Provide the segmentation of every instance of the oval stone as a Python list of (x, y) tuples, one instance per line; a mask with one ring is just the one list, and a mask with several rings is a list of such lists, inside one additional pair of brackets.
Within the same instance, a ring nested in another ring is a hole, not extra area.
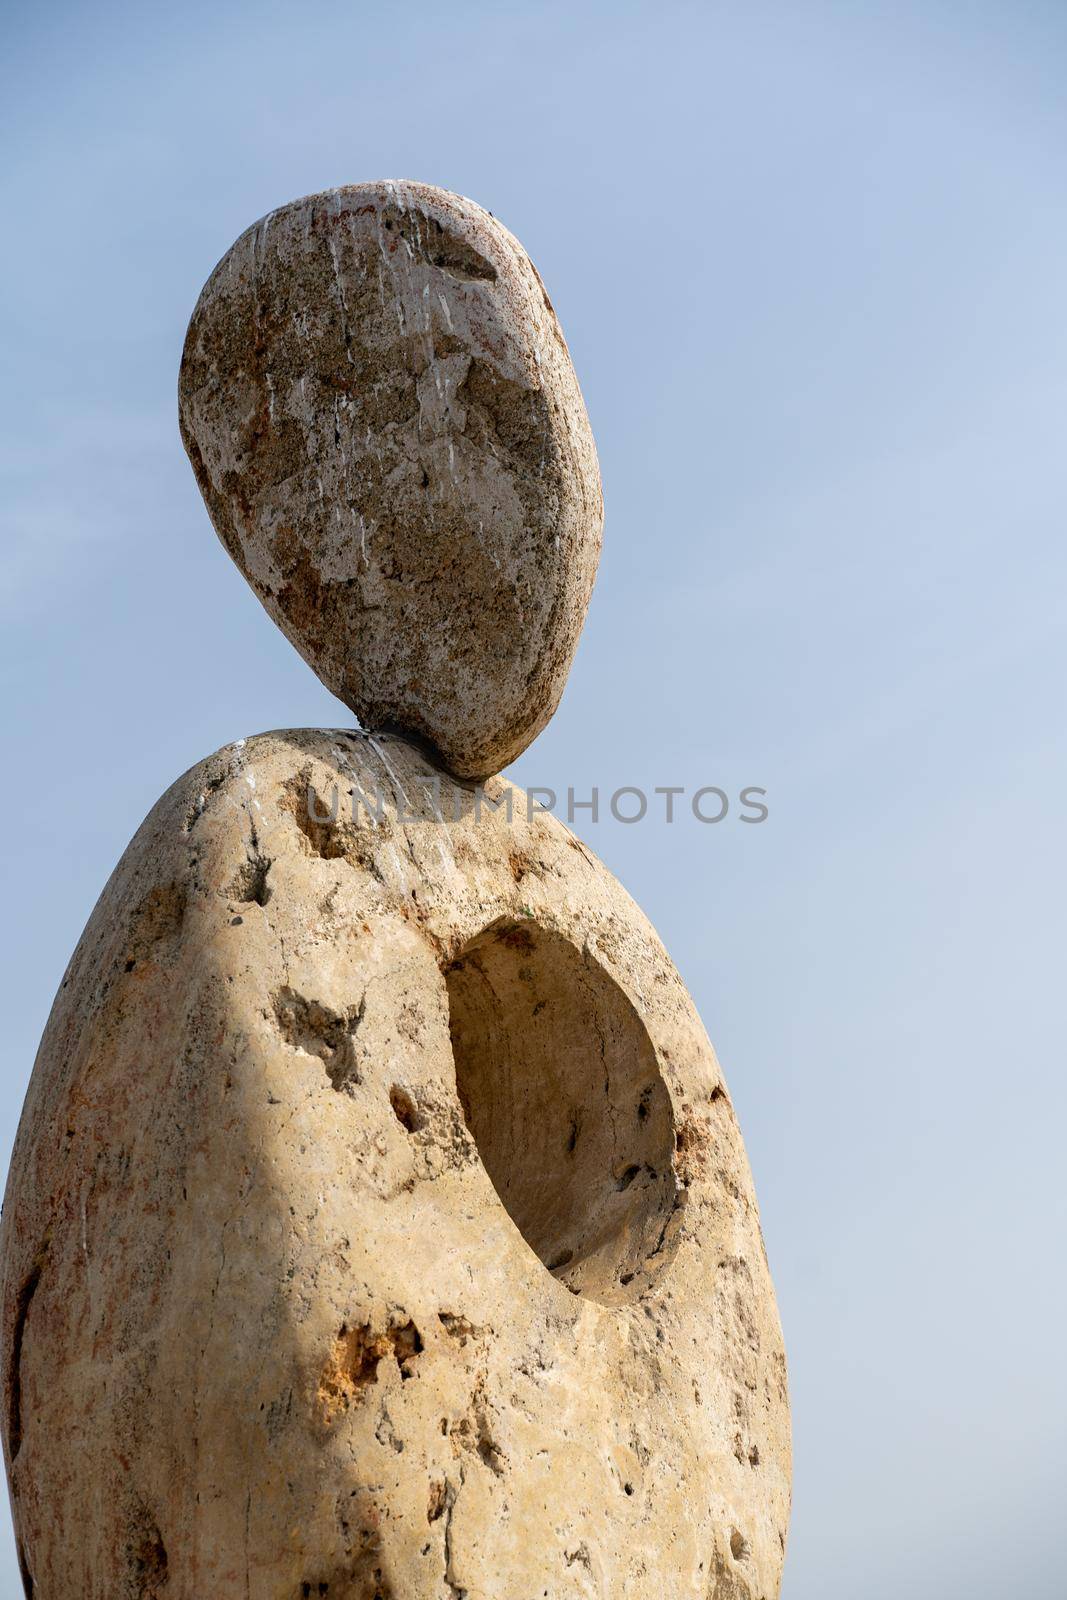
[(201, 294), (186, 339), (179, 381), (182, 436), (217, 533), (264, 606), (320, 678), (370, 730), (395, 730), (419, 741), (456, 776), (480, 779), (512, 761), (547, 723), (559, 702), (588, 604), (600, 550), (602, 502), (595, 446), (566, 343), (541, 279), (521, 245), (487, 211), (452, 193), (415, 183), (379, 182), (345, 187), (295, 201), (247, 229), (217, 266)]

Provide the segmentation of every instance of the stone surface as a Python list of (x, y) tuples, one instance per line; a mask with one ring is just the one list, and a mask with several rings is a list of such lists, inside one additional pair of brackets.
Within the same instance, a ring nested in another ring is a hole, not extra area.
[(600, 549), (602, 504), (594, 442), (563, 334), (537, 272), (519, 243), (485, 211), (468, 200), (429, 186), (400, 182), (354, 185), (303, 199), (274, 212), (243, 234), (219, 264), (202, 292), (188, 331), (180, 378), (182, 436), (218, 535), (270, 614), (321, 678), (370, 729), (393, 728), (429, 744), (453, 773), (475, 778), (499, 771), (535, 737), (558, 705), (588, 604)]
[[(303, 731), (267, 735), (221, 752), (179, 780), (148, 817), (107, 886), (62, 983), (35, 1068), (12, 1164), (1, 1231), (5, 1436), (19, 1545), (37, 1600), (572, 1600), (772, 1600), (778, 1591), (790, 1492), (785, 1360), (745, 1154), (716, 1059), (684, 987), (643, 914), (583, 845), (546, 813), (490, 811), (400, 740)], [(351, 811), (352, 789), (391, 796), (380, 817)], [(394, 801), (431, 820), (400, 821)]]

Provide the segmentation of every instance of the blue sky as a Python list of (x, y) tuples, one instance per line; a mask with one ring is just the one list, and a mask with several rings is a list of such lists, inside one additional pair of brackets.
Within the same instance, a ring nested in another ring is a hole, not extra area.
[[(796, 1450), (795, 1505), (783, 1600), (986, 1599), (1063, 1594), (1058, 1517), (1065, 1457), (1063, 1075), (1065, 553), (1067, 11), (1055, 4), (764, 3), (332, 5), (7, 6), (0, 106), (3, 161), (0, 656), (9, 712), (3, 810), (7, 1007), (0, 1062), (0, 1146), (7, 1153), (51, 997), (97, 893), (147, 809), (181, 771), (226, 741), (269, 727), (350, 722), (262, 612), (213, 535), (177, 437), (175, 382), (185, 324), (207, 272), (244, 226), (283, 201), (337, 183), (381, 176), (420, 178), (472, 195), (519, 235), (540, 267), (569, 339), (600, 449), (608, 517), (601, 575), (569, 688), (554, 722), (512, 771), (529, 785), (764, 785), (767, 824), (577, 825), (652, 917), (690, 986), (723, 1062), (751, 1154), (790, 1355)], [(0, 1535), (0, 1596), (20, 1591), (7, 1527)]]

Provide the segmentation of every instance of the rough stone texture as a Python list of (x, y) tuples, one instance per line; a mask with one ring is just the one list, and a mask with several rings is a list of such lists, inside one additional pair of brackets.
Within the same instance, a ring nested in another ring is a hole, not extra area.
[(370, 728), (392, 728), (429, 743), (452, 773), (473, 778), (499, 771), (535, 737), (558, 705), (585, 615), (599, 557), (602, 505), (595, 447), (567, 347), (541, 279), (519, 243), (486, 212), (468, 200), (429, 186), (400, 182), (354, 185), (306, 198), (274, 212), (241, 236), (205, 285), (189, 327), (179, 381), (182, 435), (217, 532), (270, 614), (323, 681)]
[[(549, 815), (477, 811), (471, 789), (445, 781), (406, 743), (341, 733), (272, 733), (220, 752), (178, 781), (145, 821), (101, 898), (63, 981), (39, 1054), (15, 1150), (2, 1225), (4, 1429), (19, 1545), (36, 1600), (571, 1600), (772, 1600), (778, 1591), (788, 1504), (789, 1446), (784, 1356), (747, 1162), (720, 1070), (685, 988), (641, 912), (585, 847)], [(425, 815), (438, 803), (446, 821), (351, 818), (349, 791), (378, 784)], [(338, 822), (323, 821), (338, 786)]]

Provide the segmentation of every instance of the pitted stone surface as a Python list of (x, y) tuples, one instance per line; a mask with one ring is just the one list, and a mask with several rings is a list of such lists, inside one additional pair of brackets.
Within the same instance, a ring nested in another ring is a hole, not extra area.
[(371, 729), (392, 728), (426, 742), (454, 774), (475, 778), (498, 772), (536, 736), (558, 705), (587, 609), (599, 554), (603, 510), (595, 448), (566, 343), (542, 282), (522, 247), (496, 220), (474, 203), (431, 186), (400, 182), (354, 185), (303, 199), (274, 212), (243, 234), (210, 276), (191, 320), (179, 379), (182, 436), (219, 537), (268, 611), (325, 684)]
[[(16, 1145), (2, 1222), (4, 1434), (24, 1568), (41, 1600), (460, 1600), (653, 1600), (770, 1600), (778, 1591), (790, 1488), (785, 1362), (747, 1162), (718, 1064), (683, 984), (641, 912), (585, 847), (547, 813), (489, 811), (402, 741), (305, 730), (243, 741), (194, 768), (155, 806), (107, 886), (67, 971), (42, 1043)], [(380, 788), (387, 800), (379, 817), (351, 802)]]

